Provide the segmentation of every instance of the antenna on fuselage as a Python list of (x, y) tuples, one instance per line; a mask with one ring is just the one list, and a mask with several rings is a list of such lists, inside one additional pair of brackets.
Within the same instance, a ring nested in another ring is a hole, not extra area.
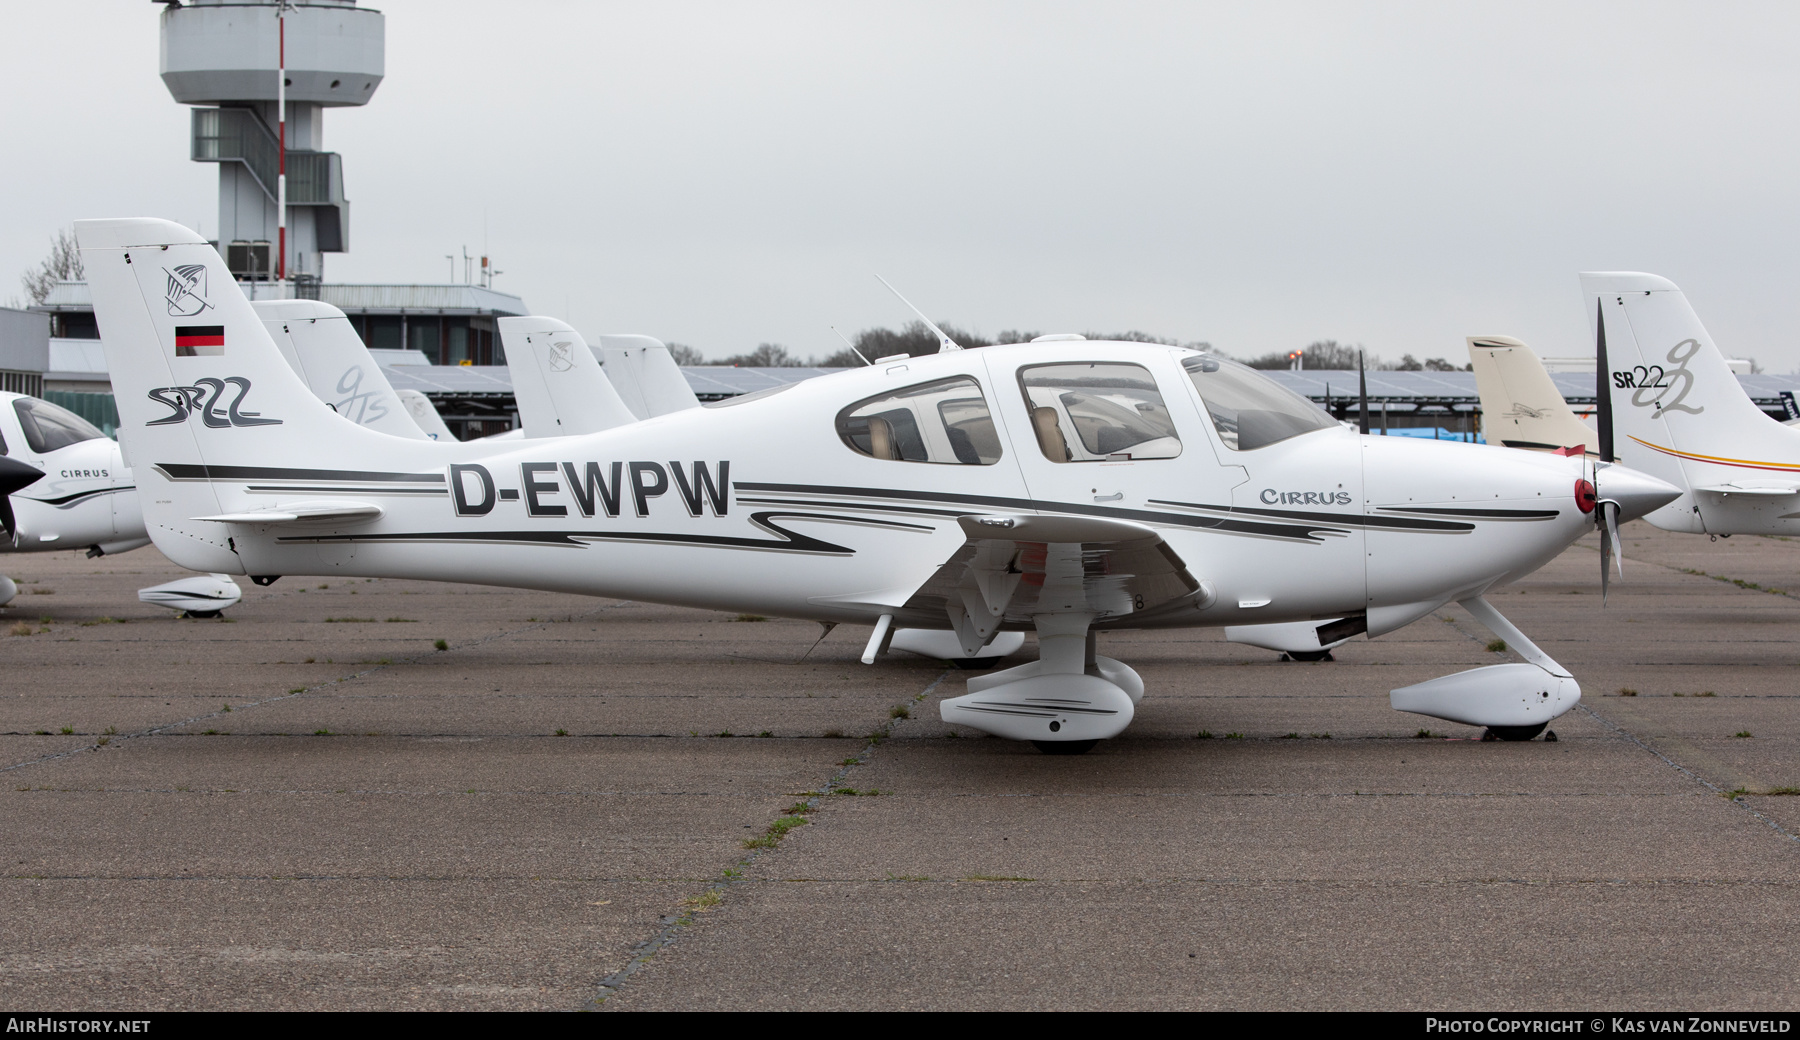
[(947, 335), (920, 310), (912, 304), (894, 287), (878, 274), (874, 276), (921, 319), (939, 339), (939, 353), (964, 349)]
[(860, 359), (867, 365), (872, 366), (872, 362), (858, 350), (852, 342), (833, 326), (829, 326), (834, 333), (845, 342), (847, 347)]

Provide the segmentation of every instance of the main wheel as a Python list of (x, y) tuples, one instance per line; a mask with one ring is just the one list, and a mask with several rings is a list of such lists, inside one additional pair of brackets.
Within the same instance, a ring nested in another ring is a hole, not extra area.
[(1049, 755), (1078, 755), (1086, 753), (1091, 750), (1100, 742), (1096, 739), (1089, 740), (1057, 741), (1035, 740), (1031, 742), (1042, 752)]
[(1489, 726), (1483, 736), (1483, 740), (1516, 741), (1528, 741), (1534, 738), (1544, 731), (1548, 724), (1547, 722), (1531, 726)]
[(222, 610), (200, 611), (190, 610), (185, 612), (186, 617), (197, 619), (215, 619), (221, 617)]
[(1002, 657), (994, 656), (992, 657), (970, 658), (959, 658), (951, 659), (951, 663), (958, 669), (969, 670), (983, 670), (992, 668), (1001, 661)]
[(1333, 661), (1335, 660), (1330, 650), (1310, 651), (1299, 651), (1289, 650), (1282, 655), (1294, 661), (1303, 662)]

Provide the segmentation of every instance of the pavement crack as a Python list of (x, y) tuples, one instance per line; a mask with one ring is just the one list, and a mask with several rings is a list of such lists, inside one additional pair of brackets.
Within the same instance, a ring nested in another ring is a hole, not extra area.
[(1748, 813), (1791, 841), (1800, 842), (1800, 837), (1769, 816), (1750, 806), (1742, 797), (1734, 795), (1693, 770), (1674, 760), (1628, 730), (1595, 711), (1585, 704), (1577, 704), (1578, 708), (1600, 723), (1637, 745), (1669, 766), (1715, 794), (1728, 799), (1732, 805)]
[[(701, 892), (682, 901), (687, 910), (661, 918), (661, 928), (633, 947), (631, 958), (624, 967), (599, 981), (596, 995), (582, 1010), (601, 1010), (607, 1001), (618, 994), (625, 984), (694, 924), (696, 915), (716, 907), (731, 889), (750, 880), (744, 876), (744, 869), (754, 864), (765, 851), (773, 851), (789, 827), (780, 827), (781, 821), (798, 814), (789, 809), (765, 833), (771, 840), (766, 845), (755, 845), (718, 879)], [(823, 784), (794, 807), (805, 806), (805, 814), (816, 812), (834, 789), (841, 788), (850, 771), (866, 763), (879, 744), (891, 735), (894, 725), (911, 716), (892, 713), (869, 735), (861, 752), (840, 763), (838, 768)], [(957, 669), (947, 668), (922, 690), (896, 705), (908, 709), (924, 700)]]

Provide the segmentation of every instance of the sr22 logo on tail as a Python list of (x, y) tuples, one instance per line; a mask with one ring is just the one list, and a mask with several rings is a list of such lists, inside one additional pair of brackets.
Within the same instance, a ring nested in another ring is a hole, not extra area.
[[(229, 377), (222, 379), (208, 377), (196, 380), (195, 385), (158, 388), (148, 391), (148, 397), (170, 409), (171, 415), (147, 422), (146, 426), (170, 425), (184, 423), (191, 415), (198, 414), (206, 427), (221, 428), (279, 425), (283, 420), (262, 417), (256, 412), (243, 411), (242, 406), (251, 389), (251, 381), (243, 377)], [(220, 406), (228, 385), (236, 388), (235, 394), (221, 410)]]
[[(1700, 346), (1696, 340), (1689, 338), (1675, 345), (1665, 356), (1672, 368), (1665, 369), (1662, 365), (1640, 365), (1628, 370), (1615, 370), (1610, 373), (1616, 389), (1634, 389), (1630, 402), (1636, 407), (1656, 407), (1651, 418), (1657, 418), (1669, 411), (1680, 411), (1695, 414), (1703, 413), (1704, 407), (1687, 406), (1681, 403), (1693, 388), (1695, 377), (1686, 367), (1687, 362), (1699, 352)], [(1676, 391), (1673, 400), (1662, 402), (1672, 389)]]

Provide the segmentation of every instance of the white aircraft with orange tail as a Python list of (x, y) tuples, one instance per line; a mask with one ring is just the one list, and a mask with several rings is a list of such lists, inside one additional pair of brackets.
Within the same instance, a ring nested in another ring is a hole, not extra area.
[(864, 661), (873, 661), (896, 626), (950, 631), (972, 653), (1002, 631), (1036, 631), (1039, 660), (976, 678), (940, 707), (945, 721), (1071, 754), (1126, 730), (1146, 689), (1129, 665), (1095, 653), (1095, 633), (1106, 630), (1323, 620), (1379, 636), (1451, 602), (1461, 603), (1525, 658), (1391, 691), (1393, 706), (1528, 739), (1579, 699), (1579, 683), (1482, 598), (1486, 592), (1539, 568), (1592, 527), (1596, 499), (1636, 517), (1677, 497), (1675, 487), (1618, 465), (1592, 470), (1584, 460), (1480, 446), (1364, 437), (1254, 371), (1199, 350), (1073, 338), (961, 351), (890, 361), (576, 437), (448, 444), (387, 435), (343, 421), (289, 367), (213, 248), (192, 231), (161, 219), (84, 220), (76, 226), (148, 527), (163, 553), (188, 568), (246, 574), (264, 584), (284, 574), (336, 574), (485, 583), (873, 626)]

